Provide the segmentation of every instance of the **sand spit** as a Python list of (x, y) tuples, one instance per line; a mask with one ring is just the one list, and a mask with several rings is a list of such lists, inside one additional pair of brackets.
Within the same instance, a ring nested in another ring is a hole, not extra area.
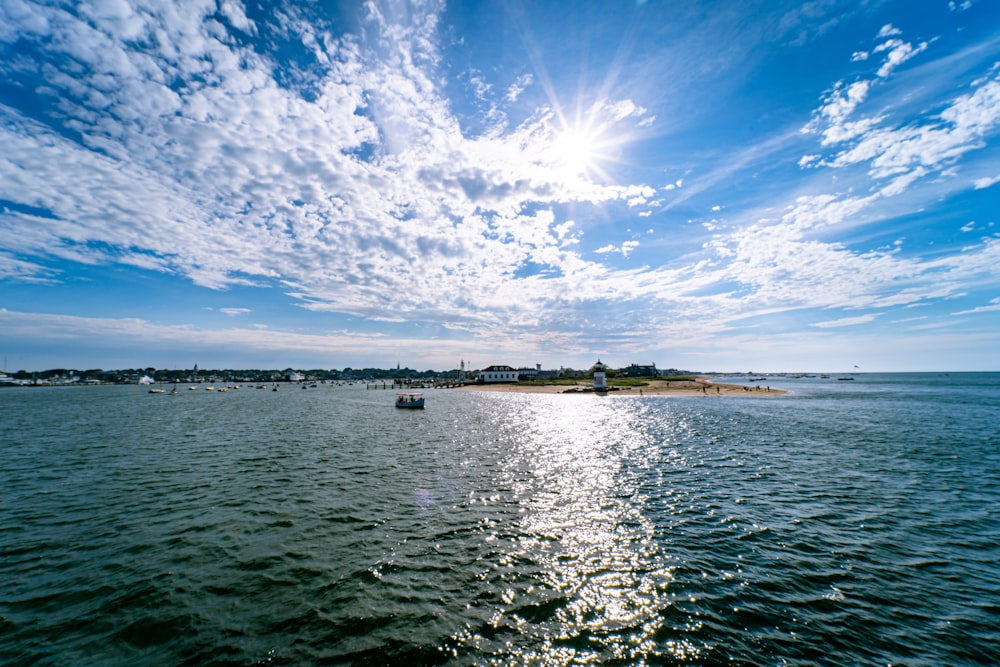
[[(773, 388), (768, 385), (738, 385), (712, 382), (709, 378), (700, 377), (692, 380), (652, 380), (644, 387), (610, 387), (608, 396), (698, 395), (713, 396), (746, 396), (779, 395), (788, 394), (786, 390)], [(560, 385), (496, 384), (471, 384), (462, 387), (469, 390), (502, 392), (560, 394), (584, 394), (593, 393), (591, 384), (582, 382), (576, 386)]]

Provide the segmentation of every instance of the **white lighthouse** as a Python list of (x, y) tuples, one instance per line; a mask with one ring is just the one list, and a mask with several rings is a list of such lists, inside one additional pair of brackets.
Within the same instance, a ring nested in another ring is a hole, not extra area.
[(606, 377), (605, 372), (606, 367), (599, 359), (594, 367), (593, 382), (593, 390), (597, 393), (607, 393)]

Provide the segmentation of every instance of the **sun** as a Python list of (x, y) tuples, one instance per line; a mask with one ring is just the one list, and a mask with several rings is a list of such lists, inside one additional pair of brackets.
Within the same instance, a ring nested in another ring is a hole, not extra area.
[(605, 177), (601, 164), (604, 160), (603, 148), (606, 140), (600, 133), (583, 125), (564, 127), (556, 133), (546, 150), (546, 161), (558, 179), (564, 183), (579, 183), (583, 180), (589, 180), (595, 176)]
[(537, 165), (547, 171), (547, 177), (568, 188), (589, 188), (601, 183), (609, 183), (614, 179), (608, 171), (613, 165), (619, 163), (624, 146), (632, 137), (621, 128), (620, 121), (627, 117), (636, 115), (631, 104), (623, 111), (622, 106), (599, 102), (586, 109), (581, 108), (575, 114), (567, 113), (556, 104), (533, 128), (533, 139), (537, 140), (533, 157)]
[(554, 165), (558, 170), (575, 175), (583, 174), (591, 170), (595, 165), (597, 158), (597, 137), (590, 132), (581, 128), (571, 127), (563, 130), (556, 136), (551, 145), (552, 160)]

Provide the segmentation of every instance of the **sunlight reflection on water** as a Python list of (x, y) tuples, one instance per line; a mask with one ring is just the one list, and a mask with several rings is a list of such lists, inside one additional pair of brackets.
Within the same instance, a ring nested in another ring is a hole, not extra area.
[[(644, 481), (627, 470), (661, 468), (663, 463), (645, 460), (660, 449), (649, 444), (649, 432), (681, 426), (662, 423), (650, 430), (648, 419), (670, 420), (670, 413), (661, 411), (654, 416), (602, 397), (558, 398), (559, 408), (537, 398), (518, 407), (517, 430), (500, 485), (511, 487), (520, 507), (519, 537), (508, 541), (505, 563), (514, 571), (502, 598), (504, 605), (492, 619), (493, 627), (505, 626), (523, 635), (520, 659), (541, 665), (601, 659), (636, 660), (667, 650), (677, 657), (697, 655), (697, 648), (688, 641), (663, 641), (663, 610), (670, 606), (671, 559), (654, 540), (655, 527), (646, 516), (640, 487)], [(501, 414), (511, 415), (511, 406), (503, 406)]]

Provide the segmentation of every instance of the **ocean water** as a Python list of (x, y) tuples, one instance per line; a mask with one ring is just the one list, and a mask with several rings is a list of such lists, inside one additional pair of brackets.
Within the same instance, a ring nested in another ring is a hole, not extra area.
[(524, 395), (429, 389), (425, 411), (395, 410), (392, 391), (366, 391), (363, 386), (240, 390), (152, 395), (135, 386), (0, 389), (0, 665), (1000, 665), (1000, 374), (978, 374), (858, 374), (855, 380), (768, 378), (768, 385), (792, 390), (788, 396), (694, 397)]

